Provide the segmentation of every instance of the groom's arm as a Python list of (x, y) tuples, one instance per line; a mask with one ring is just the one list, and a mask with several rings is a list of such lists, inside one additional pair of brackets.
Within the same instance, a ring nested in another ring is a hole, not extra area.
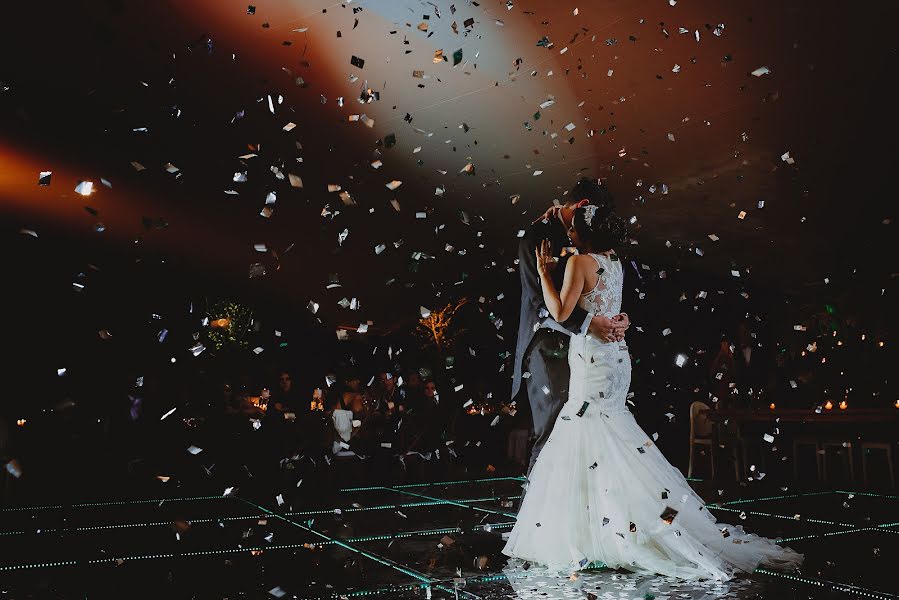
[(527, 291), (530, 304), (529, 308), (536, 314), (543, 307), (542, 290), (536, 267), (535, 250), (542, 239), (547, 239), (546, 228), (543, 224), (538, 222), (527, 229), (524, 236), (520, 239), (518, 249), (519, 268), (522, 291)]

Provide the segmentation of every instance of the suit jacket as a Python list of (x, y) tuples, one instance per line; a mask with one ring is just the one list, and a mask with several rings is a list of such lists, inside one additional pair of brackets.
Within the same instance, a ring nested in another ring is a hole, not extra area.
[[(541, 221), (529, 227), (519, 242), (518, 253), (521, 284), (521, 302), (519, 328), (516, 349), (511, 398), (515, 398), (520, 389), (522, 380), (522, 365), (538, 324), (544, 320), (540, 318), (540, 311), (545, 307), (540, 279), (536, 266), (535, 250), (540, 242), (545, 239), (550, 240), (554, 255), (558, 254), (564, 246), (568, 244), (568, 238), (563, 226), (558, 220), (551, 220), (545, 223)], [(582, 328), (588, 313), (577, 305), (570, 316), (562, 325), (565, 329), (574, 334), (582, 333)], [(552, 274), (555, 288), (560, 290), (568, 257), (563, 257)]]

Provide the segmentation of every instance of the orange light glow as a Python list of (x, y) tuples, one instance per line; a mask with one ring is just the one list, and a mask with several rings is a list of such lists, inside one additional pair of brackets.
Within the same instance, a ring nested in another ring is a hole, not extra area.
[(211, 327), (216, 328), (227, 328), (230, 324), (230, 319), (226, 318), (221, 318), (216, 320), (215, 320), (210, 323)]
[(848, 406), (848, 403), (844, 400), (839, 403), (839, 407), (841, 410), (845, 410)]
[(824, 405), (824, 408), (827, 410), (831, 410), (833, 407), (833, 403), (829, 400), (828, 399)]
[(27, 421), (25, 420), (27, 419), (18, 419), (17, 422), (17, 426), (19, 426), (21, 427), (25, 425)]
[(775, 410), (776, 406), (776, 404), (772, 402), (769, 406), (770, 411), (771, 410)]

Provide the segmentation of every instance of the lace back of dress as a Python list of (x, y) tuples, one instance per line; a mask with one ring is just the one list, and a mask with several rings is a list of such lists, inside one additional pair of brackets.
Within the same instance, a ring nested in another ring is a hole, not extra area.
[(623, 276), (620, 260), (613, 260), (606, 255), (590, 254), (597, 263), (599, 276), (595, 287), (580, 298), (579, 305), (588, 312), (597, 315), (611, 316), (620, 313)]

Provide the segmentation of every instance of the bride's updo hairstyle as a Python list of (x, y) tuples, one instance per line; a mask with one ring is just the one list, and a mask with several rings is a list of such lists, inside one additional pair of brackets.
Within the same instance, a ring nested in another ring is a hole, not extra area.
[(614, 207), (614, 200), (609, 190), (597, 180), (585, 177), (581, 177), (568, 193), (565, 203), (569, 205), (574, 205), (585, 199), (591, 204), (601, 207), (606, 206)]
[(600, 253), (615, 249), (623, 245), (627, 239), (628, 233), (625, 221), (614, 212), (614, 203), (610, 202), (604, 205), (589, 205), (576, 209), (573, 218), (573, 227), (582, 241), (589, 243), (592, 252)]

